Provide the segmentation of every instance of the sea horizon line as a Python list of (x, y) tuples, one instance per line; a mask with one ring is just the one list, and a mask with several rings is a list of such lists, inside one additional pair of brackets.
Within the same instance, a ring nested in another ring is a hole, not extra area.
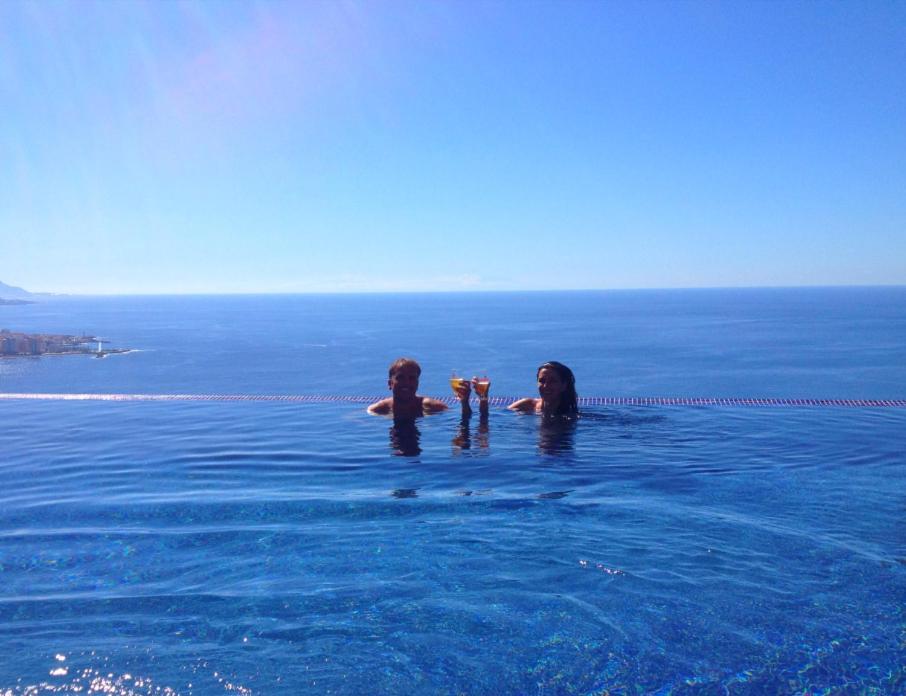
[(819, 284), (797, 285), (735, 285), (636, 287), (525, 289), (478, 289), (410, 290), (298, 290), (199, 291), (49, 292), (31, 292), (30, 295), (36, 298), (149, 297), (212, 297), (307, 296), (392, 296), (451, 295), (495, 295), (550, 294), (664, 292), (787, 290), (906, 289), (906, 283), (883, 283), (879, 284)]

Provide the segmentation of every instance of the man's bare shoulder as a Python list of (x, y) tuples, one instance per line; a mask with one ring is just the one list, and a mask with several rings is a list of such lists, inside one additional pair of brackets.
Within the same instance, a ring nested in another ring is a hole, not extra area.
[(368, 413), (376, 415), (389, 415), (392, 411), (392, 398), (385, 398), (368, 406), (367, 411)]
[(448, 405), (442, 401), (428, 397), (422, 397), (422, 411), (427, 414), (440, 412), (448, 409)]

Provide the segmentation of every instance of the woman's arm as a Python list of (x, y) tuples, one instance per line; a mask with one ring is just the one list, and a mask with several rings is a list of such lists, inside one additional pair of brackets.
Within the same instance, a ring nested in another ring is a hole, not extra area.
[(483, 393), (478, 389), (479, 381), (478, 379), (473, 377), (472, 383), (476, 388), (479, 400), (479, 410), (481, 420), (487, 420), (489, 409), (489, 399), (490, 381), (483, 377), (483, 382), (485, 385)]
[(511, 404), (507, 407), (508, 409), (524, 413), (534, 413), (536, 409), (536, 398), (523, 398)]

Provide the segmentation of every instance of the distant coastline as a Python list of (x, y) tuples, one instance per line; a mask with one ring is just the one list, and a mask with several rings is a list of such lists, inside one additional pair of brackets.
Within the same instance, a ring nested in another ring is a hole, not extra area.
[[(48, 355), (89, 355), (100, 358), (113, 354), (129, 353), (131, 349), (116, 348), (110, 349), (103, 349), (104, 340), (92, 335), (76, 335), (15, 332), (5, 328), (0, 330), (0, 358), (33, 357)], [(52, 296), (52, 293), (33, 293), (19, 287), (7, 285), (0, 280), (0, 306), (32, 305), (37, 303), (41, 297)]]
[(0, 333), (0, 357), (31, 357), (47, 355), (68, 355), (72, 354), (89, 355), (96, 357), (105, 357), (111, 354), (129, 353), (131, 349), (102, 349), (103, 341), (94, 336), (82, 336), (55, 334), (29, 334), (10, 331), (4, 328)]

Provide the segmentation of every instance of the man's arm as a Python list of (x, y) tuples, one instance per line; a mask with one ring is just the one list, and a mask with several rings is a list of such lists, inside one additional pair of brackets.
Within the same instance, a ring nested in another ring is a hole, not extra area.
[(422, 409), (425, 414), (428, 414), (441, 412), (447, 409), (448, 405), (442, 401), (428, 397), (422, 397)]
[(392, 399), (387, 398), (379, 401), (368, 406), (367, 411), (369, 414), (380, 415), (387, 415), (391, 413), (392, 409)]
[(456, 397), (460, 400), (461, 408), (461, 414), (463, 418), (467, 418), (471, 417), (472, 411), (470, 403), (471, 389), (471, 382), (463, 379), (456, 390)]

